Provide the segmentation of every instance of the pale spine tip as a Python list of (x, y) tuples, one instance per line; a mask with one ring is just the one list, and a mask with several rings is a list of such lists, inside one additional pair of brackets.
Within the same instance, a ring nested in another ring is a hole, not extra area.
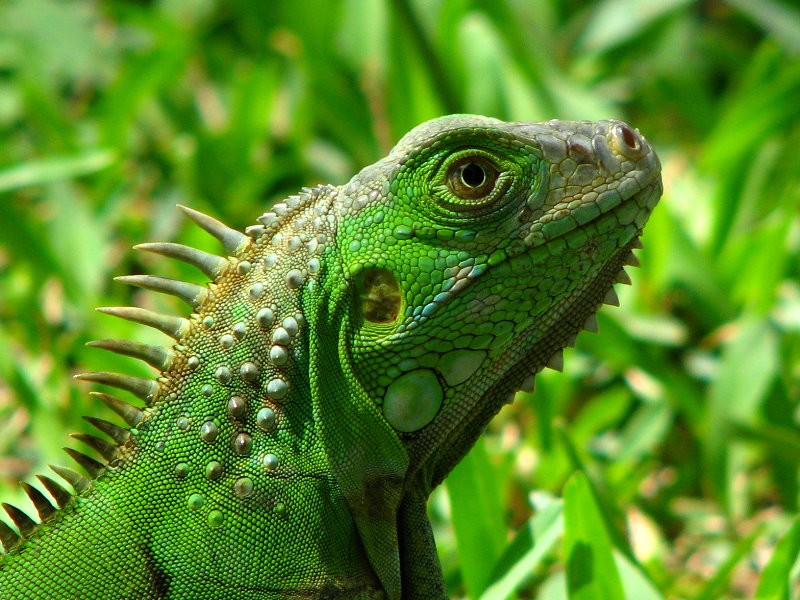
[(106, 339), (90, 341), (86, 343), (87, 346), (106, 350), (119, 354), (129, 356), (141, 360), (162, 371), (167, 370), (171, 365), (174, 359), (174, 354), (170, 351), (161, 347), (149, 345), (128, 340)]
[(161, 331), (176, 340), (182, 339), (188, 332), (190, 328), (190, 321), (182, 317), (170, 315), (166, 315), (137, 307), (100, 307), (95, 310), (107, 314), (155, 328)]
[(199, 250), (191, 247), (180, 244), (168, 242), (153, 242), (134, 245), (134, 250), (144, 251), (153, 253), (183, 261), (199, 269), (210, 279), (214, 282), (230, 265), (230, 261), (226, 258)]
[(51, 469), (69, 483), (73, 488), (77, 494), (80, 494), (88, 489), (91, 484), (90, 480), (84, 476), (70, 468), (59, 465), (50, 465)]
[(115, 397), (105, 393), (96, 391), (91, 391), (90, 395), (98, 399), (112, 410), (123, 419), (128, 426), (135, 427), (142, 421), (144, 414), (139, 408)]
[(183, 205), (178, 204), (178, 208), (203, 229), (219, 240), (229, 254), (236, 255), (246, 248), (251, 242), (251, 238), (240, 232), (231, 228), (210, 216)]
[(76, 379), (107, 385), (128, 391), (138, 398), (150, 404), (157, 395), (159, 390), (159, 385), (156, 381), (117, 373), (107, 372), (92, 372), (80, 374), (75, 376)]
[(178, 280), (150, 275), (130, 275), (128, 276), (119, 276), (114, 278), (115, 281), (161, 293), (172, 295), (180, 299), (188, 304), (195, 309), (201, 306), (208, 296), (208, 288), (200, 285)]
[(250, 237), (256, 240), (260, 237), (265, 233), (266, 229), (264, 225), (252, 225), (245, 228), (245, 233)]

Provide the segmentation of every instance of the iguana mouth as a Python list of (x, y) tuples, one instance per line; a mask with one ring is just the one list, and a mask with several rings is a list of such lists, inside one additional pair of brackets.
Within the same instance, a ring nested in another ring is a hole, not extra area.
[(611, 214), (616, 215), (618, 219), (618, 225), (627, 225), (635, 221), (640, 231), (659, 198), (662, 191), (660, 168), (655, 167), (652, 171), (638, 171), (637, 176), (648, 178), (640, 182), (635, 176), (625, 180), (626, 185), (636, 185), (640, 189), (624, 198), (617, 189), (607, 190), (601, 194), (594, 193), (594, 200), (576, 208), (559, 217), (550, 220), (541, 225), (534, 224), (523, 240), (528, 249), (539, 247), (553, 240), (567, 235)]
[[(520, 356), (512, 359), (503, 378), (508, 384), (506, 394), (510, 394), (517, 390), (532, 392), (534, 387), (535, 374), (545, 368), (561, 371), (563, 367), (563, 348), (574, 346), (577, 335), (582, 331), (598, 332), (596, 313), (603, 304), (618, 306), (619, 302), (613, 287), (614, 283), (631, 284), (630, 278), (625, 271), (624, 266), (639, 266), (639, 262), (632, 250), (643, 248), (639, 236), (661, 194), (662, 186), (659, 171), (655, 171), (647, 185), (638, 192), (598, 215), (587, 224), (612, 216), (618, 217), (617, 226), (624, 225), (632, 228), (631, 238), (608, 258), (596, 275), (572, 298), (563, 303), (556, 314), (549, 315), (553, 325), (542, 332), (532, 344), (521, 339), (529, 332), (523, 332), (518, 338), (520, 343), (511, 343), (512, 348), (530, 348)], [(522, 254), (509, 259), (512, 264), (519, 261), (529, 264), (531, 251), (535, 253), (537, 246)], [(574, 227), (561, 233), (558, 238), (567, 238), (579, 228)]]
[(535, 375), (546, 367), (559, 371), (563, 370), (563, 348), (574, 347), (577, 335), (583, 331), (598, 332), (596, 313), (605, 304), (619, 307), (619, 301), (613, 285), (617, 283), (631, 285), (631, 280), (624, 268), (628, 266), (639, 267), (639, 261), (633, 251), (643, 247), (639, 237), (640, 230), (630, 241), (612, 255), (597, 274), (578, 295), (564, 305), (554, 321), (554, 325), (546, 330), (541, 336), (507, 371), (510, 384), (509, 392), (518, 391), (533, 392)]

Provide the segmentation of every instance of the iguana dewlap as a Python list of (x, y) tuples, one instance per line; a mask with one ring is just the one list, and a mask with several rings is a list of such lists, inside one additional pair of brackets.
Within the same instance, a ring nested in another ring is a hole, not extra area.
[(129, 391), (147, 404), (142, 409), (100, 392), (97, 396), (120, 415), (129, 428), (89, 418), (110, 440), (76, 435), (100, 454), (105, 463), (70, 450), (89, 478), (61, 466), (55, 469), (75, 490), (74, 495), (46, 476), (39, 477), (59, 508), (31, 485), (25, 488), (42, 517), (39, 525), (14, 506), (4, 505), (19, 534), (0, 521), (0, 536), (8, 553), (0, 558), (0, 597), (7, 599), (282, 599), (295, 598), (426, 599), (446, 596), (425, 506), (427, 496), (469, 449), (494, 414), (520, 389), (532, 389), (534, 374), (546, 366), (560, 369), (562, 351), (582, 328), (595, 329), (594, 313), (602, 303), (617, 304), (611, 283), (629, 281), (622, 266), (636, 263), (631, 251), (661, 192), (659, 160), (641, 134), (619, 121), (508, 123), (479, 116), (457, 115), (426, 122), (408, 133), (386, 158), (362, 170), (345, 185), (310, 188), (274, 206), (243, 234), (186, 207), (184, 213), (223, 243), (225, 257), (170, 243), (143, 244), (137, 248), (190, 262), (212, 279), (207, 287), (143, 274), (120, 278), (127, 283), (179, 296), (195, 311), (187, 319), (130, 307), (99, 310), (160, 329), (176, 340), (167, 350), (122, 340), (100, 340), (92, 345), (145, 360), (161, 372), (155, 380), (110, 373), (89, 373), (79, 378)]

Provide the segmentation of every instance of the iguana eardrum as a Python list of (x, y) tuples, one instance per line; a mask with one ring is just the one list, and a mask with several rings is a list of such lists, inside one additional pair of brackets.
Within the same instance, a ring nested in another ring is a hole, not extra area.
[(95, 394), (125, 420), (129, 429), (96, 418), (87, 419), (112, 440), (76, 435), (106, 459), (107, 465), (70, 450), (90, 479), (64, 467), (53, 467), (75, 490), (74, 495), (46, 476), (39, 477), (58, 509), (38, 489), (23, 483), (42, 520), (39, 525), (14, 506), (4, 505), (19, 534), (3, 522), (0, 537), (7, 551), (0, 561), (0, 596), (4, 599), (279, 599), (298, 598), (427, 599), (447, 597), (424, 504), (430, 493), (469, 449), (490, 419), (521, 389), (531, 389), (538, 370), (561, 367), (561, 353), (581, 329), (596, 329), (595, 312), (602, 303), (617, 304), (612, 282), (629, 282), (622, 266), (637, 263), (631, 251), (661, 192), (659, 160), (641, 135), (620, 121), (509, 123), (479, 116), (457, 115), (426, 122), (408, 133), (386, 158), (364, 169), (345, 185), (308, 188), (276, 205), (243, 234), (189, 208), (183, 212), (223, 244), (227, 258), (172, 243), (148, 243), (136, 248), (193, 263), (213, 281), (205, 286), (146, 275), (122, 277), (123, 282), (180, 297), (194, 309), (190, 319), (128, 307), (99, 310), (160, 329), (177, 340), (169, 350), (121, 340), (99, 340), (92, 345), (145, 360), (161, 372), (156, 381), (106, 372), (83, 374), (79, 378), (129, 391), (148, 406), (140, 408), (103, 393)]

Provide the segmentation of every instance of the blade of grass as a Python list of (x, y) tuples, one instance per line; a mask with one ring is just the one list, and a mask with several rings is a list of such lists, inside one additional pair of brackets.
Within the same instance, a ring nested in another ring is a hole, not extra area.
[(582, 471), (576, 471), (566, 484), (564, 490), (564, 518), (565, 522), (564, 547), (564, 555), (566, 560), (567, 582), (570, 600), (625, 600), (625, 595), (613, 555), (611, 541), (598, 505), (596, 501), (588, 479)]
[(759, 526), (748, 536), (739, 540), (734, 547), (731, 553), (716, 572), (705, 584), (701, 592), (696, 598), (696, 600), (715, 600), (720, 597), (720, 588), (727, 581), (738, 562), (750, 552), (756, 540), (760, 537), (764, 530), (763, 526)]
[(535, 514), (511, 542), (501, 556), (493, 572), (495, 580), (480, 597), (480, 600), (504, 600), (510, 597), (533, 573), (535, 569), (541, 565), (544, 559), (553, 549), (563, 532), (564, 525), (563, 512), (563, 503), (559, 501), (552, 501)]
[(775, 37), (790, 52), (794, 54), (800, 54), (800, 10), (785, 3), (768, 0), (724, 0), (729, 4), (757, 23)]
[(777, 544), (769, 561), (763, 571), (756, 592), (755, 600), (789, 600), (789, 579), (792, 568), (800, 553), (800, 517), (796, 517), (790, 529)]
[(446, 483), (463, 579), (470, 597), (477, 599), (490, 582), (492, 569), (505, 545), (505, 528), (502, 518), (503, 510), (493, 467), (487, 454), (484, 442), (480, 440), (448, 476)]
[(606, 0), (597, 4), (588, 26), (581, 41), (581, 45), (584, 49), (597, 52), (602, 52), (623, 44), (636, 36), (643, 34), (655, 21), (681, 9), (690, 4), (691, 0)]
[(72, 178), (87, 175), (101, 170), (113, 164), (116, 159), (115, 153), (107, 149), (97, 149), (70, 156), (50, 157), (26, 162), (15, 166), (0, 170), (0, 194), (31, 186), (44, 184), (59, 180)]
[(664, 600), (665, 597), (646, 576), (639, 567), (632, 562), (627, 556), (615, 550), (614, 553), (615, 564), (616, 564), (627, 600)]
[(742, 423), (752, 423), (757, 417), (757, 413), (772, 381), (777, 376), (778, 362), (778, 348), (775, 333), (767, 320), (756, 320), (740, 324), (738, 335), (724, 348), (718, 374), (709, 391), (710, 400), (707, 417), (708, 431), (704, 453), (706, 466), (716, 493), (729, 505), (730, 499), (728, 464), (730, 444), (732, 440), (730, 422), (735, 421)]

